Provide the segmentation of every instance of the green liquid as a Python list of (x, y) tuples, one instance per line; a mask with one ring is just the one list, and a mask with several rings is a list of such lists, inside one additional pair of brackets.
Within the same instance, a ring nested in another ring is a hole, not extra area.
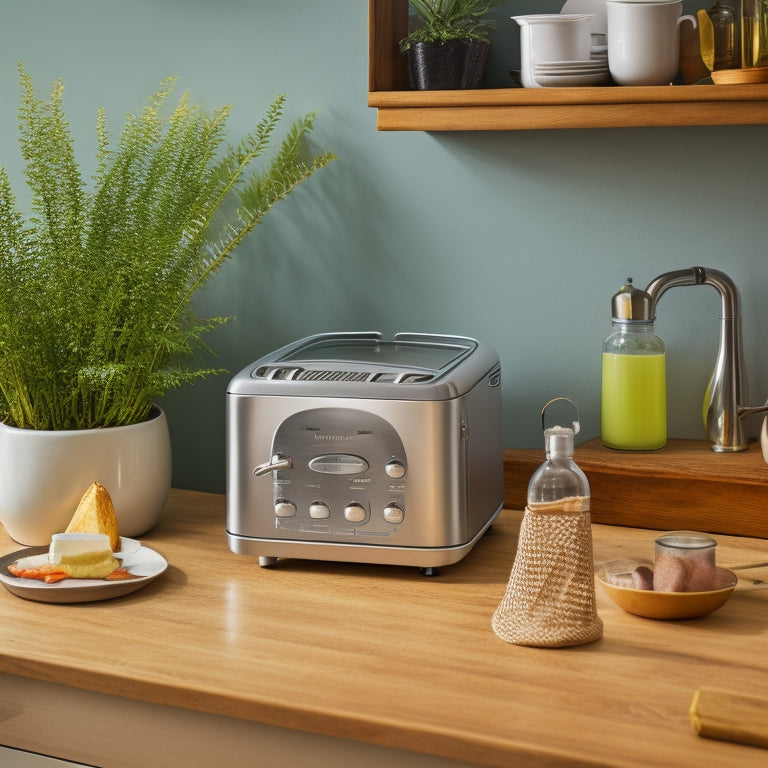
[(666, 445), (666, 394), (665, 355), (629, 355), (604, 353), (602, 357), (602, 393), (601, 438), (606, 447), (628, 450), (654, 450)]

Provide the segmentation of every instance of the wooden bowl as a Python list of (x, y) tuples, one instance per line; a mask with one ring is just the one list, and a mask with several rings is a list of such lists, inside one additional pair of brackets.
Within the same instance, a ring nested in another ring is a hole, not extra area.
[(768, 67), (754, 67), (752, 68), (715, 70), (711, 72), (711, 78), (715, 84), (737, 84), (760, 83), (768, 82)]
[(717, 610), (727, 602), (734, 590), (738, 580), (737, 576), (730, 570), (718, 567), (716, 571), (716, 589), (702, 592), (658, 592), (651, 590), (639, 590), (617, 585), (621, 580), (614, 577), (623, 573), (630, 573), (639, 565), (650, 565), (645, 561), (615, 561), (599, 567), (596, 571), (596, 576), (602, 587), (611, 600), (628, 613), (647, 618), (664, 620), (685, 619), (701, 617)]

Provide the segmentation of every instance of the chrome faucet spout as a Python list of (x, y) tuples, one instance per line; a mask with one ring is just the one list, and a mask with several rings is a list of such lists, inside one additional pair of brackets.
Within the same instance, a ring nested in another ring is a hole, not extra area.
[(650, 282), (646, 290), (651, 297), (651, 317), (655, 319), (658, 300), (671, 287), (692, 285), (711, 285), (719, 292), (721, 305), (719, 348), (713, 373), (705, 392), (702, 414), (706, 433), (712, 444), (712, 450), (718, 452), (734, 452), (746, 450), (747, 446), (742, 425), (742, 416), (747, 414), (749, 409), (745, 409), (747, 382), (743, 353), (739, 294), (735, 284), (728, 275), (718, 270), (696, 266), (689, 269), (677, 270), (662, 274)]

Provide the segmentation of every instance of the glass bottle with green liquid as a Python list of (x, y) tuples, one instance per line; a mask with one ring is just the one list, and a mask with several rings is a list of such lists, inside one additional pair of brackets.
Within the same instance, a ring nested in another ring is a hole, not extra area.
[(622, 450), (655, 450), (663, 447), (667, 441), (665, 345), (654, 333), (651, 296), (646, 292), (635, 288), (631, 278), (612, 299), (612, 319), (613, 331), (603, 343), (602, 362), (601, 437), (603, 444), (610, 448)]

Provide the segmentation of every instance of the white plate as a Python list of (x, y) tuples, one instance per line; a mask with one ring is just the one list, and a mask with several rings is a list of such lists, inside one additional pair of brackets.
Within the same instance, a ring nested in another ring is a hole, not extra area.
[(541, 73), (537, 73), (533, 76), (539, 84), (545, 87), (568, 87), (594, 85), (608, 84), (608, 73), (571, 73), (563, 74)]
[(586, 61), (560, 62), (539, 62), (534, 64), (534, 71), (570, 71), (603, 70), (608, 68), (607, 62), (601, 61), (594, 61), (588, 60)]
[(581, 69), (552, 71), (544, 69), (534, 71), (534, 77), (537, 78), (540, 76), (563, 77), (582, 76), (608, 76), (608, 71), (606, 67), (605, 69), (597, 70)]
[(122, 561), (121, 566), (138, 578), (124, 580), (110, 581), (95, 579), (65, 579), (52, 585), (39, 580), (19, 578), (9, 573), (6, 567), (23, 557), (47, 553), (48, 547), (28, 548), (11, 553), (0, 558), (0, 581), (12, 593), (23, 598), (40, 602), (57, 603), (73, 603), (99, 601), (128, 594), (139, 590), (159, 577), (167, 568), (167, 561), (160, 554), (132, 539), (121, 538), (121, 552), (115, 553), (115, 557)]
[(534, 77), (537, 83), (543, 87), (564, 87), (595, 86), (604, 85), (609, 82), (609, 76), (607, 70), (595, 73), (579, 74), (574, 75), (570, 74), (542, 74), (536, 73)]

